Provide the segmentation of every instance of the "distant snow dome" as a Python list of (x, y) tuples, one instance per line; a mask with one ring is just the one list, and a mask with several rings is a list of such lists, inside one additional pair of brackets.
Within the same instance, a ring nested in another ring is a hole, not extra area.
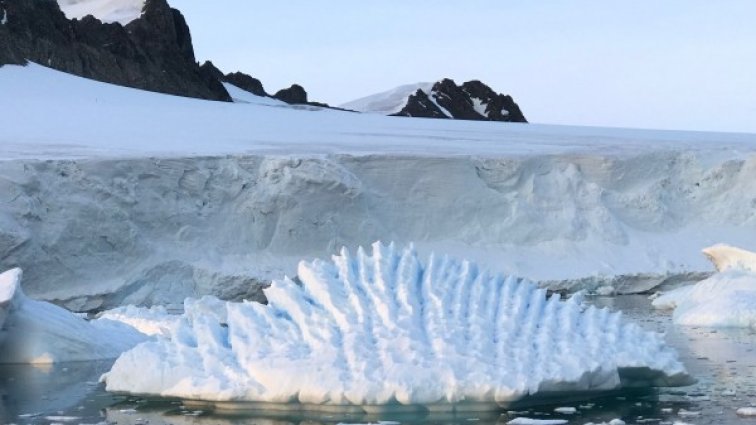
[(102, 21), (107, 23), (118, 22), (124, 25), (140, 17), (145, 0), (57, 0), (61, 9), (69, 19), (79, 19), (88, 15), (92, 15)]
[[(344, 249), (330, 261), (299, 262), (297, 283), (287, 278), (275, 282), (265, 291), (269, 305), (251, 302), (216, 304), (209, 308), (201, 302), (188, 303), (181, 324), (164, 328), (169, 333), (123, 354), (104, 377), (108, 391), (205, 401), (216, 409), (270, 406), (265, 403), (295, 403), (303, 410), (339, 410), (372, 413), (424, 410), (463, 411), (496, 410), (527, 397), (530, 402), (541, 396), (589, 394), (625, 387), (686, 385), (691, 382), (675, 351), (665, 346), (662, 336), (625, 321), (619, 313), (582, 305), (580, 295), (564, 300), (523, 279), (489, 274), (470, 262), (434, 255), (421, 262), (414, 248), (374, 243), (371, 255), (361, 248), (354, 255)], [(197, 309), (214, 314), (198, 314)]]
[(703, 249), (704, 253), (712, 262), (719, 272), (693, 286), (685, 286), (671, 291), (655, 299), (652, 304), (658, 309), (674, 309), (673, 322), (679, 325), (730, 328), (749, 328), (756, 329), (756, 253), (722, 244)]
[(387, 91), (378, 93), (361, 98), (339, 105), (339, 107), (360, 112), (387, 115), (393, 114), (399, 112), (406, 105), (408, 97), (413, 94), (419, 89), (429, 94), (434, 83), (426, 82), (410, 84), (403, 85)]

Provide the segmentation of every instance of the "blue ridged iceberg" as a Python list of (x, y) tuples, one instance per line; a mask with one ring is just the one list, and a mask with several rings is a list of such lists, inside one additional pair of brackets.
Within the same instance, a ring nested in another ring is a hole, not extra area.
[(124, 353), (104, 377), (109, 391), (207, 401), (219, 408), (269, 408), (274, 404), (296, 404), (303, 409), (355, 409), (369, 412), (422, 406), (439, 410), (493, 410), (520, 400), (571, 392), (589, 394), (631, 386), (688, 384), (690, 379), (674, 351), (664, 345), (662, 337), (623, 320), (621, 314), (582, 305), (579, 295), (563, 301), (524, 279), (489, 274), (470, 262), (432, 255), (422, 263), (414, 249), (374, 243), (371, 256), (360, 247), (354, 256), (344, 249), (330, 261), (300, 262), (297, 281), (286, 278), (275, 282), (265, 291), (270, 305), (254, 303), (226, 303), (209, 311), (198, 301), (189, 302), (181, 320), (167, 334)]

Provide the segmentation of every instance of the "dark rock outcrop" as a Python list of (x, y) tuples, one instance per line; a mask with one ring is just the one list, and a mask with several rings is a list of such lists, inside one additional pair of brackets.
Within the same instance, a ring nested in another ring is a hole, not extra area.
[(415, 93), (409, 96), (406, 106), (398, 113), (396, 115), (412, 117), (441, 118), (449, 118), (428, 96), (423, 90), (418, 89)]
[(214, 78), (219, 81), (224, 81), (224, 75), (221, 70), (216, 67), (212, 62), (208, 60), (203, 63), (199, 68), (202, 73), (207, 76)]
[(307, 93), (302, 86), (297, 84), (293, 84), (292, 86), (286, 89), (279, 90), (273, 97), (287, 103), (292, 104), (308, 104), (308, 97)]
[(429, 94), (420, 90), (409, 96), (405, 107), (399, 112), (393, 115), (399, 116), (472, 120), (518, 122), (527, 122), (519, 107), (510, 96), (497, 93), (488, 86), (477, 80), (469, 81), (460, 86), (450, 79), (444, 79), (434, 84)]
[(223, 78), (223, 80), (233, 85), (258, 96), (269, 96), (265, 90), (261, 81), (247, 74), (240, 72), (226, 74)]
[(83, 77), (125, 86), (169, 94), (213, 100), (230, 101), (230, 97), (217, 78), (201, 70), (195, 59), (190, 31), (180, 11), (171, 8), (165, 0), (146, 0), (141, 17), (124, 26), (117, 23), (107, 24), (89, 16), (79, 20), (68, 20), (60, 9), (56, 0), (2, 0), (0, 15), (7, 15), (7, 22), (0, 26), (0, 64), (25, 64), (27, 60)]

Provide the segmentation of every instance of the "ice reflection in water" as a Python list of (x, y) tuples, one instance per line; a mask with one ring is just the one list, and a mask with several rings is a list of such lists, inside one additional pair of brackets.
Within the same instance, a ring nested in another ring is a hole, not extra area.
[[(87, 423), (116, 422), (120, 425), (250, 425), (309, 424), (364, 423), (391, 420), (407, 424), (503, 424), (517, 416), (547, 419), (564, 418), (571, 424), (608, 421), (614, 418), (622, 418), (629, 423), (652, 423), (682, 421), (698, 424), (737, 424), (749, 421), (737, 418), (735, 409), (756, 403), (756, 330), (713, 330), (698, 328), (685, 329), (672, 327), (669, 314), (654, 311), (644, 296), (624, 296), (616, 298), (595, 298), (593, 303), (622, 311), (629, 317), (649, 329), (667, 333), (667, 341), (679, 350), (681, 358), (698, 382), (695, 386), (642, 393), (631, 393), (580, 403), (573, 402), (527, 409), (519, 413), (471, 414), (452, 416), (395, 416), (391, 417), (349, 416), (335, 417), (327, 414), (306, 417), (269, 412), (236, 416), (224, 416), (196, 410), (182, 405), (179, 401), (149, 401), (106, 394), (97, 381), (100, 375), (110, 367), (110, 362), (58, 365), (49, 369), (26, 366), (0, 366), (0, 423), (35, 424), (44, 425), (59, 421), (47, 417), (60, 416), (77, 418), (68, 423)], [(554, 412), (554, 408), (564, 405), (578, 407), (576, 415), (562, 415)], [(680, 410), (701, 413), (697, 416), (679, 417)]]

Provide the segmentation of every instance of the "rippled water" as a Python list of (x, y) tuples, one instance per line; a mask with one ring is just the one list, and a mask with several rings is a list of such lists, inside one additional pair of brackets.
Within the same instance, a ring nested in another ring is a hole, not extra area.
[[(669, 424), (679, 421), (696, 424), (756, 424), (756, 418), (738, 418), (736, 408), (756, 405), (756, 330), (713, 330), (698, 328), (677, 328), (671, 325), (669, 315), (652, 309), (644, 296), (625, 296), (615, 298), (595, 298), (593, 303), (622, 311), (629, 317), (649, 329), (667, 333), (667, 342), (677, 348), (690, 373), (700, 381), (689, 387), (622, 394), (582, 403), (566, 402), (558, 405), (542, 406), (518, 412), (504, 412), (486, 415), (377, 417), (357, 416), (336, 417), (327, 415), (305, 417), (274, 412), (240, 416), (221, 416), (185, 407), (180, 401), (151, 401), (107, 394), (97, 382), (100, 375), (109, 369), (111, 362), (98, 362), (63, 364), (47, 368), (37, 368), (29, 366), (0, 366), (0, 422), (22, 424), (92, 424), (105, 422), (121, 424), (227, 425), (238, 424), (325, 424), (394, 421), (405, 424), (416, 423), (439, 424), (504, 423), (518, 416), (545, 419), (568, 419), (570, 424), (582, 424), (621, 418), (629, 424)], [(562, 406), (576, 407), (578, 411), (573, 415), (558, 414), (553, 409)]]

